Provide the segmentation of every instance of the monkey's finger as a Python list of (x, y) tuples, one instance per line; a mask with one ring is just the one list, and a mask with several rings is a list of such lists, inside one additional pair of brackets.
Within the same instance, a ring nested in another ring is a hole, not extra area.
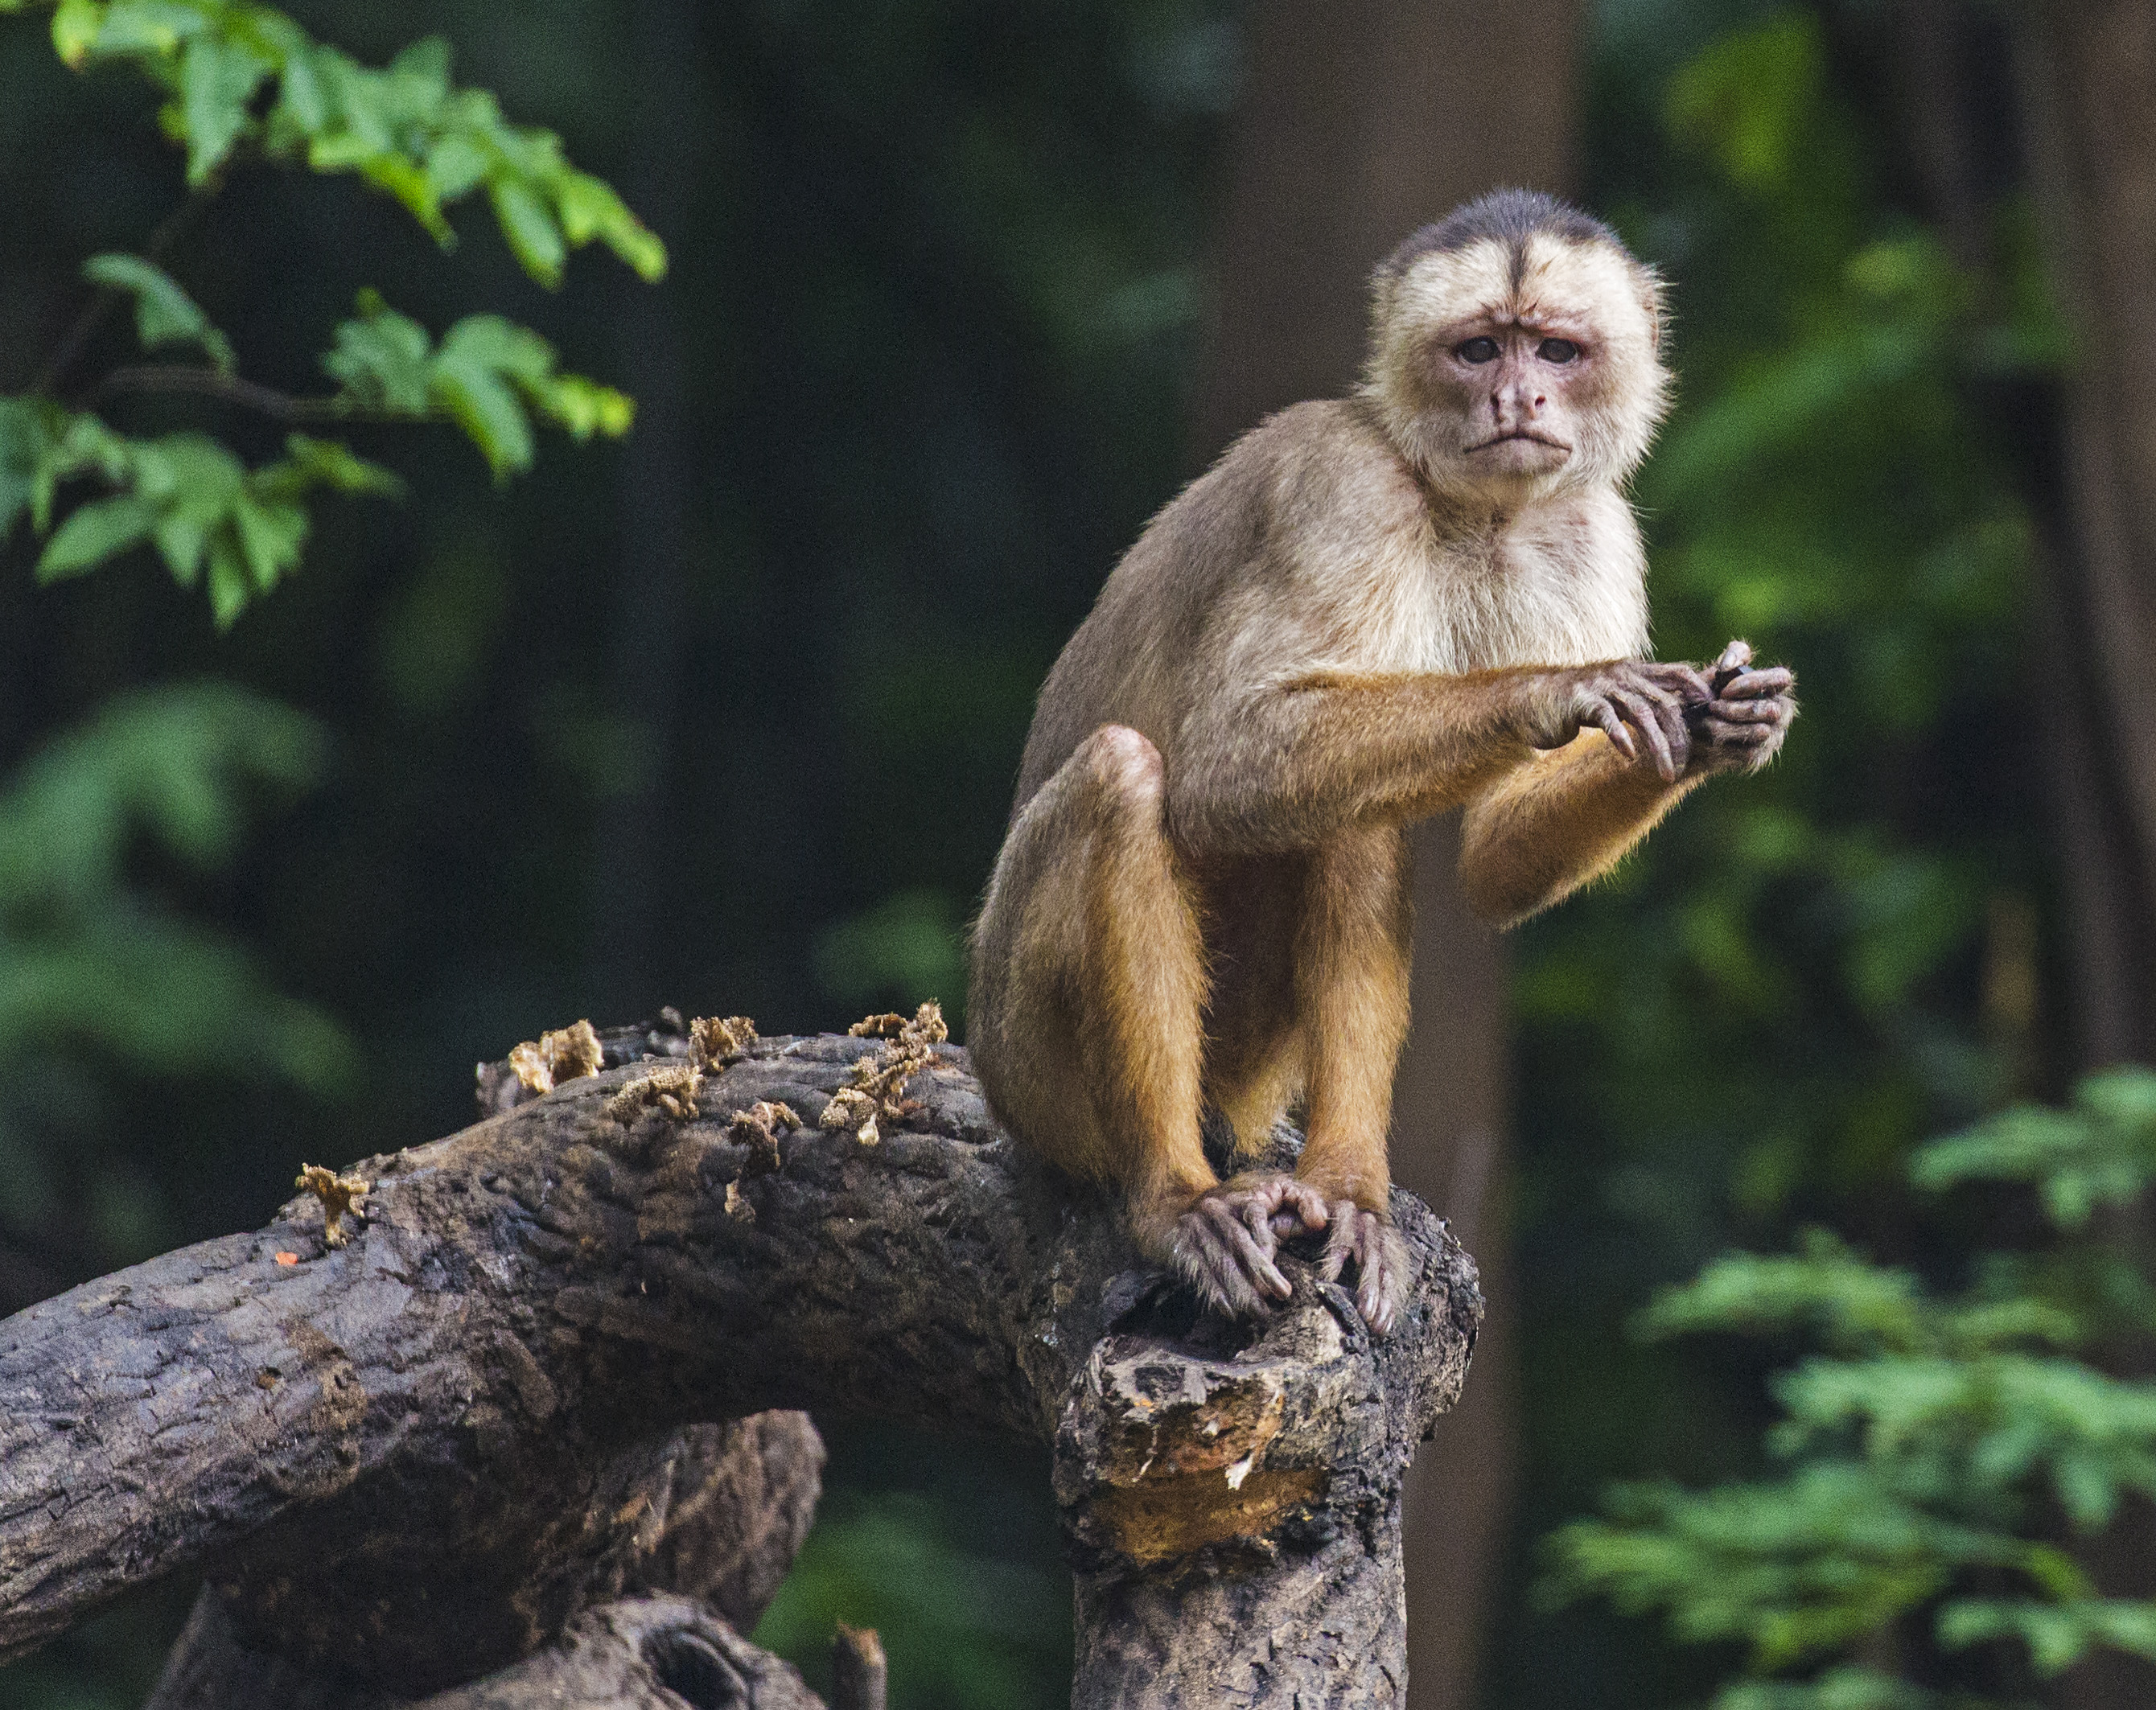
[[(1245, 1199), (1241, 1206), (1224, 1199), (1206, 1199), (1199, 1204), (1199, 1214), (1207, 1220), (1237, 1271), (1255, 1282), (1259, 1290), (1281, 1302), (1294, 1291), (1272, 1261), (1272, 1229), (1265, 1226), (1265, 1213), (1253, 1199)], [(1252, 1228), (1244, 1219), (1257, 1211), (1257, 1227)]]
[(1717, 747), (1754, 747), (1776, 739), (1781, 732), (1774, 725), (1754, 723), (1738, 723), (1711, 718), (1705, 723), (1705, 733)]
[(1712, 697), (1712, 689), (1706, 676), (1689, 663), (1652, 663), (1641, 668), (1650, 682), (1661, 692), (1673, 696), (1681, 705), (1698, 705)]
[(1707, 713), (1709, 718), (1727, 722), (1778, 723), (1786, 721), (1789, 713), (1786, 705), (1777, 697), (1763, 701), (1722, 699), (1709, 704)]
[[(1292, 1293), (1291, 1285), (1272, 1261), (1272, 1235), (1264, 1208), (1255, 1195), (1211, 1197), (1201, 1203), (1200, 1211), (1209, 1217), (1233, 1262), (1264, 1291), (1284, 1301)], [(1255, 1213), (1255, 1225), (1247, 1220)]]
[(1717, 699), (1748, 699), (1768, 698), (1784, 694), (1794, 686), (1794, 675), (1786, 667), (1774, 667), (1746, 671), (1732, 678), (1719, 690)]
[(1724, 649), (1715, 662), (1712, 670), (1717, 672), (1738, 670), (1748, 665), (1753, 657), (1753, 653), (1748, 643), (1740, 639), (1733, 639)]
[(1638, 730), (1653, 758), (1657, 773), (1666, 783), (1674, 783), (1679, 771), (1667, 737), (1651, 704), (1628, 691), (1620, 691), (1612, 697), (1624, 711), (1628, 723)]
[(1590, 716), (1593, 722), (1606, 734), (1613, 745), (1627, 760), (1636, 761), (1639, 753), (1636, 742), (1616, 708), (1606, 700), (1596, 704)]
[(1248, 1314), (1259, 1309), (1262, 1304), (1250, 1281), (1226, 1247), (1203, 1210), (1195, 1210), (1179, 1220), (1175, 1251), (1178, 1268), (1208, 1299), (1230, 1314)]
[(1373, 1334), (1381, 1337), (1389, 1334), (1394, 1321), (1393, 1302), (1398, 1291), (1395, 1281), (1389, 1274), (1378, 1230), (1374, 1228), (1358, 1254), (1358, 1282), (1356, 1298), (1358, 1309)]
[(1657, 707), (1657, 716), (1671, 751), (1673, 762), (1678, 771), (1681, 772), (1690, 758), (1691, 742), (1690, 730), (1683, 709), (1672, 706), (1662, 706)]
[(1291, 1297), (1293, 1287), (1275, 1263), (1269, 1251), (1262, 1248), (1247, 1229), (1237, 1224), (1231, 1227), (1230, 1244), (1242, 1270), (1250, 1276), (1260, 1291), (1282, 1302)]
[(1302, 1230), (1314, 1232), (1325, 1230), (1330, 1220), (1329, 1209), (1322, 1194), (1307, 1184), (1292, 1178), (1286, 1178), (1280, 1184), (1276, 1210), (1293, 1210)]
[(1332, 1208), (1332, 1233), (1321, 1261), (1320, 1275), (1327, 1281), (1337, 1281), (1350, 1258), (1354, 1257), (1358, 1220), (1365, 1214), (1351, 1200), (1342, 1199)]

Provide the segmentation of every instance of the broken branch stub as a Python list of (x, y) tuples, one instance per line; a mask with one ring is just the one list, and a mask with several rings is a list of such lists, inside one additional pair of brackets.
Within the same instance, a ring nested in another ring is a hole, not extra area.
[[(1078, 1706), (1386, 1704), (1404, 1680), (1398, 1489), (1410, 1451), (1459, 1391), (1481, 1307), (1471, 1263), (1419, 1201), (1394, 1196), (1417, 1277), (1401, 1326), (1373, 1346), (1346, 1296), (1290, 1256), (1296, 1299), (1259, 1324), (1221, 1323), (1137, 1259), (1115, 1204), (1040, 1164), (993, 1125), (959, 1050), (927, 1043), (875, 1145), (820, 1118), (838, 1091), (878, 1077), (888, 1040), (834, 1037), (742, 1040), (739, 1054), (619, 1103), (654, 1057), (693, 1060), (682, 1028), (598, 1036), (603, 1066), (531, 1098), (511, 1074), (481, 1081), (502, 1112), (452, 1137), (353, 1167), (372, 1187), (347, 1247), (326, 1246), (320, 1201), (296, 1200), (260, 1234), (206, 1243), (100, 1281), (0, 1323), (0, 1656), (28, 1649), (133, 1585), (191, 1566), (208, 1570), (246, 1641), (413, 1696), (456, 1686), (550, 1646), (581, 1605), (572, 1592), (510, 1599), (516, 1620), (483, 1616), (536, 1561), (574, 1559), (578, 1528), (534, 1524), (533, 1512), (581, 1513), (598, 1469), (654, 1432), (779, 1408), (809, 1408), (1048, 1441), (1079, 1584)], [(446, 1680), (437, 1630), (462, 1594), (472, 1616), (458, 1677)]]

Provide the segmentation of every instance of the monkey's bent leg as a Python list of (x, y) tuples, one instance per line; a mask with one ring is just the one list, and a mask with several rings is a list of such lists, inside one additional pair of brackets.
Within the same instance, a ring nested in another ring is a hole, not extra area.
[(1409, 1255), (1389, 1219), (1387, 1143), (1394, 1076), (1409, 1020), (1412, 855), (1406, 834), (1397, 827), (1377, 825), (1343, 833), (1322, 845), (1312, 865), (1295, 950), (1298, 1005), (1307, 1024), (1306, 1144), (1296, 1175), (1324, 1197), (1331, 1230), (1322, 1269), (1336, 1279), (1352, 1260), (1357, 1270), (1357, 1306), (1375, 1334), (1389, 1333), (1410, 1285)]
[(1140, 1246), (1184, 1273), (1209, 1300), (1235, 1312), (1257, 1307), (1264, 1293), (1285, 1299), (1290, 1286), (1274, 1265), (1272, 1218), (1288, 1209), (1307, 1227), (1324, 1225), (1322, 1204), (1287, 1177), (1240, 1178), (1224, 1188), (1204, 1158), (1199, 1137), (1203, 1009), (1207, 989), (1200, 930), (1163, 827), (1164, 767), (1157, 749), (1137, 731), (1108, 724), (1091, 735), (1020, 812), (999, 858), (975, 938), (972, 1008), (973, 1058), (992, 1105), (1017, 1137), (1067, 1170), (1122, 1185)]

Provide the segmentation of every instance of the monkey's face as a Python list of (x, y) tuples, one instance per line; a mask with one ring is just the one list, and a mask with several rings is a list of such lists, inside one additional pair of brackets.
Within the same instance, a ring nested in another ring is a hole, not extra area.
[(1505, 505), (1627, 477), (1643, 454), (1663, 408), (1667, 377), (1658, 360), (1660, 305), (1652, 276), (1614, 243), (1569, 241), (1539, 232), (1513, 245), (1486, 241), (1422, 256), (1402, 275), (1380, 280), (1370, 383), (1396, 441), (1439, 487)]
[(1440, 330), (1424, 347), (1427, 406), (1454, 425), (1456, 461), (1471, 479), (1491, 487), (1545, 485), (1573, 460), (1578, 445), (1582, 395), (1597, 391), (1595, 369), (1603, 355), (1584, 326), (1540, 318), (1529, 321), (1499, 312)]

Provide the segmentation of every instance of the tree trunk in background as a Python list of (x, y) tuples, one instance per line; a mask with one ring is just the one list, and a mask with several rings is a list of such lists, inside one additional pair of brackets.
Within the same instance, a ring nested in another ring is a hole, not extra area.
[[(1269, 412), (1306, 398), (1339, 396), (1355, 383), (1363, 355), (1369, 271), (1406, 234), (1480, 192), (1510, 183), (1561, 190), (1568, 182), (1581, 17), (1577, 0), (1260, 0), (1250, 21), (1249, 75), (1214, 255), (1214, 334), (1194, 423), (1200, 462)], [(1506, 962), (1499, 940), (1466, 914), (1454, 880), (1456, 826), (1447, 819), (1419, 834), (1413, 1030), (1397, 1086), (1393, 1157), (1396, 1178), (1447, 1216), (1480, 1265), (1488, 1307), (1466, 1392), (1409, 1476), (1406, 1537), (1410, 1701), (1415, 1710), (1460, 1710), (1475, 1701), (1481, 1627), (1491, 1589), (1503, 1576), (1516, 1427), (1515, 1304), (1503, 1214), (1508, 1076)]]
[[(600, 814), (594, 871), (608, 876), (593, 899), (595, 1008), (621, 1014), (649, 1014), (678, 970), (660, 966), (665, 897), (668, 778), (679, 718), (692, 542), (691, 495), (699, 487), (692, 465), (686, 355), (676, 295), (669, 284), (653, 290), (624, 272), (618, 282), (619, 371), (639, 408), (634, 429), (620, 451), (620, 558), (606, 603), (613, 629), (611, 709), (634, 731), (634, 751), (643, 764)], [(629, 201), (680, 256), (698, 162), (697, 8), (689, 0), (637, 0), (631, 10), (630, 62), (638, 92), (634, 156), (620, 182)]]
[[(2056, 298), (2074, 331), (2078, 362), (2064, 380), (2046, 506), (2037, 633), (2046, 759), (2053, 772), (2073, 1066), (2156, 1058), (2156, 679), (2149, 670), (2156, 653), (2156, 0), (2076, 0), (2074, 4), (2018, 8), (2028, 184), (2043, 219)], [(2156, 1552), (2156, 1509), (2138, 1502), (2082, 1556), (2101, 1587), (2113, 1596), (2147, 1597)], [(2074, 1710), (2125, 1710), (2156, 1702), (2156, 1666), (2108, 1651), (2065, 1677), (2061, 1698)], [(2148, 1266), (2153, 1234), (2145, 1209), (2113, 1218), (2111, 1237)], [(2156, 1368), (2156, 1351), (2142, 1345), (2113, 1350), (2112, 1369), (2140, 1374)]]
[(2156, 1056), (2156, 675), (2149, 668), (2156, 655), (2156, 0), (2077, 0), (2074, 5), (2020, 8), (2029, 182), (2045, 222), (2056, 295), (2076, 334), (2082, 360), (2066, 380), (2042, 614), (2061, 742), (2047, 742), (2046, 754), (2063, 762), (2056, 781), (2075, 1055), (2082, 1066)]

